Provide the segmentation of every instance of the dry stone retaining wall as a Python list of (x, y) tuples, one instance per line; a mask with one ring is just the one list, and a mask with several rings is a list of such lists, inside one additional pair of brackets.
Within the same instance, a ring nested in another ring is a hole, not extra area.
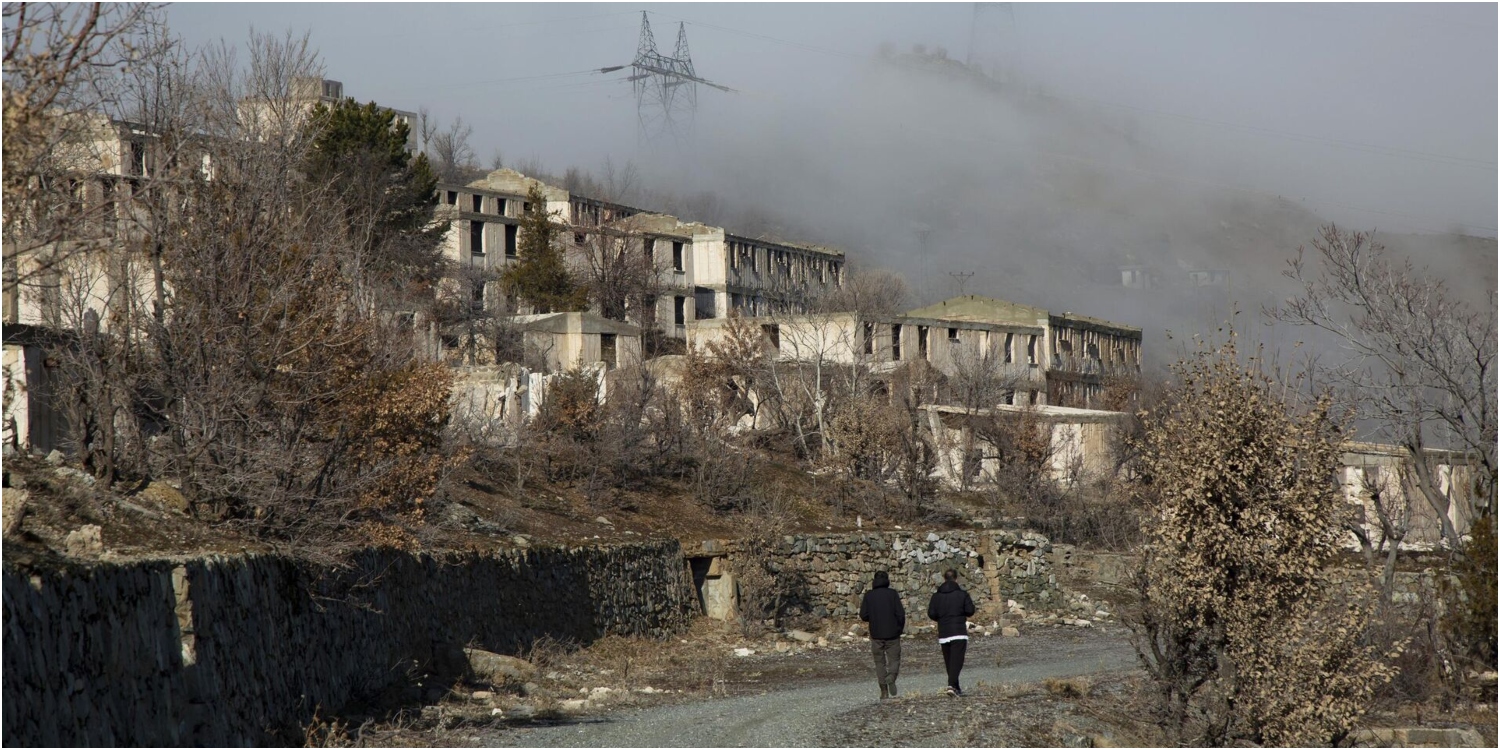
[(885, 569), (908, 609), (908, 621), (923, 622), (927, 600), (940, 582), (942, 571), (951, 567), (959, 573), (959, 581), (981, 610), (1013, 599), (1028, 606), (1060, 605), (1062, 596), (1048, 558), (1053, 547), (1042, 535), (996, 530), (926, 532), (879, 532), (823, 535), (783, 536), (769, 545), (727, 544), (731, 570), (742, 571), (751, 565), (768, 564), (793, 594), (794, 604), (817, 616), (856, 617), (863, 594), (870, 586), (874, 572)]
[(243, 745), (281, 742), (319, 708), (324, 714), (404, 680), (414, 667), (429, 665), (467, 644), (498, 652), (514, 652), (544, 635), (586, 643), (607, 634), (667, 634), (687, 625), (696, 605), (677, 541), (623, 546), (418, 555), (382, 551), (365, 553), (350, 569), (330, 570), (274, 555), (217, 556), (182, 561), (160, 560), (34, 571), (7, 565), (3, 572), (3, 741), (5, 745)]

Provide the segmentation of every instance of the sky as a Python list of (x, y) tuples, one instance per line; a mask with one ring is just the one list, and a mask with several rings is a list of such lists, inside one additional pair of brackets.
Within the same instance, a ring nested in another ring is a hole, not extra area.
[[(690, 174), (717, 150), (749, 152), (768, 133), (792, 140), (801, 125), (818, 132), (848, 109), (882, 43), (904, 53), (916, 46), (1002, 65), (1022, 85), (1114, 123), (1152, 147), (1151, 164), (1066, 153), (1107, 172), (1152, 176), (1181, 186), (1285, 197), (1340, 223), (1400, 232), (1456, 232), (1493, 237), (1497, 223), (1497, 20), (1495, 4), (988, 4), (977, 12), (975, 4), (205, 4), (181, 3), (168, 7), (170, 25), (190, 44), (244, 40), (250, 28), (309, 33), (330, 77), (344, 82), (346, 95), (410, 111), (425, 107), (442, 122), (462, 116), (481, 163), (497, 152), (507, 164), (538, 162), (557, 173), (572, 165), (598, 172), (605, 160), (634, 163), (654, 179), (709, 184), (734, 176)], [(675, 155), (639, 142), (635, 100), (623, 72), (605, 75), (588, 71), (629, 62), (637, 52), (642, 10), (647, 10), (659, 48), (669, 54), (684, 21), (696, 71), (736, 93), (700, 89), (695, 144)], [(948, 122), (968, 116), (961, 106), (932, 113), (931, 126), (887, 145), (920, 151)], [(816, 149), (840, 148), (837, 136)]]

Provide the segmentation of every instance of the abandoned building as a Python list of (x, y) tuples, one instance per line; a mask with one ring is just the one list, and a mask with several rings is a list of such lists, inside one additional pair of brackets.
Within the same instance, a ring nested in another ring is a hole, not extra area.
[[(768, 351), (785, 360), (850, 364), (861, 363), (880, 373), (904, 362), (923, 360), (950, 377), (959, 374), (979, 374), (1008, 383), (1001, 405), (1054, 405), (1096, 409), (1106, 405), (1106, 390), (1113, 379), (1132, 380), (1140, 374), (1141, 329), (1066, 312), (1054, 315), (1044, 309), (968, 294), (895, 316), (860, 316), (854, 313), (774, 315), (755, 319)], [(729, 320), (707, 319), (689, 324), (689, 343), (700, 350), (728, 336)]]
[[(1437, 511), (1422, 493), (1409, 453), (1405, 448), (1395, 445), (1350, 441), (1343, 446), (1341, 474), (1338, 479), (1346, 500), (1359, 507), (1363, 526), (1373, 543), (1384, 542), (1384, 533), (1379, 519), (1380, 505), (1397, 525), (1406, 528), (1400, 543), (1404, 548), (1430, 549), (1441, 541), (1441, 523)], [(1439, 449), (1425, 449), (1424, 460), (1439, 493), (1448, 503), (1447, 519), (1459, 534), (1467, 533), (1473, 518), (1485, 509), (1478, 504), (1473, 486), (1478, 468), (1476, 460), (1458, 451)]]
[(949, 486), (956, 487), (969, 483), (991, 481), (998, 473), (1001, 452), (990, 437), (997, 431), (1030, 427), (1048, 435), (1047, 470), (1051, 479), (1063, 487), (1113, 476), (1116, 471), (1117, 442), (1129, 417), (1126, 413), (1045, 405), (1026, 407), (1002, 405), (984, 409), (966, 409), (954, 406), (931, 405), (922, 407), (928, 414), (931, 433), (941, 453), (937, 473)]
[(553, 313), (514, 316), (510, 320), (524, 332), (524, 346), (537, 354), (549, 373), (575, 369), (600, 363), (608, 370), (641, 362), (641, 331), (638, 327), (585, 312), (559, 312)]

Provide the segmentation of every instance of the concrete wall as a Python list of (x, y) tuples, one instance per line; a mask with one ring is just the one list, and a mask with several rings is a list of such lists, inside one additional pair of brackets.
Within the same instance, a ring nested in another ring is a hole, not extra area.
[[(991, 531), (881, 532), (783, 537), (763, 552), (787, 584), (797, 593), (800, 607), (819, 616), (856, 617), (864, 591), (869, 590), (874, 572), (885, 569), (908, 611), (908, 625), (926, 622), (926, 604), (941, 581), (942, 571), (951, 567), (959, 572), (959, 583), (970, 593), (978, 609), (997, 613), (1010, 598), (1029, 606), (1061, 605), (1062, 596), (1051, 570), (1051, 544), (1039, 534)], [(731, 571), (740, 571), (756, 562), (744, 545), (729, 543), (727, 547)]]
[(512, 653), (544, 635), (584, 642), (609, 634), (666, 635), (685, 626), (697, 605), (676, 541), (601, 548), (557, 548), (426, 555), (370, 551), (348, 569), (334, 570), (271, 555), (241, 555), (181, 561), (158, 560), (41, 571), (6, 566), (3, 575), (3, 742), (7, 745), (232, 745), (286, 743), (319, 706), (324, 717), (352, 700), (404, 682), (420, 667), (466, 645)]

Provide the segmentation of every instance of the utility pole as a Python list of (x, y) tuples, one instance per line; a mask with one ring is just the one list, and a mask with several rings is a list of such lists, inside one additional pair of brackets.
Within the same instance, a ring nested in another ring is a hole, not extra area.
[(963, 296), (966, 282), (976, 274), (970, 270), (965, 272), (949, 272), (950, 277), (953, 277), (957, 283), (959, 292), (959, 296)]

